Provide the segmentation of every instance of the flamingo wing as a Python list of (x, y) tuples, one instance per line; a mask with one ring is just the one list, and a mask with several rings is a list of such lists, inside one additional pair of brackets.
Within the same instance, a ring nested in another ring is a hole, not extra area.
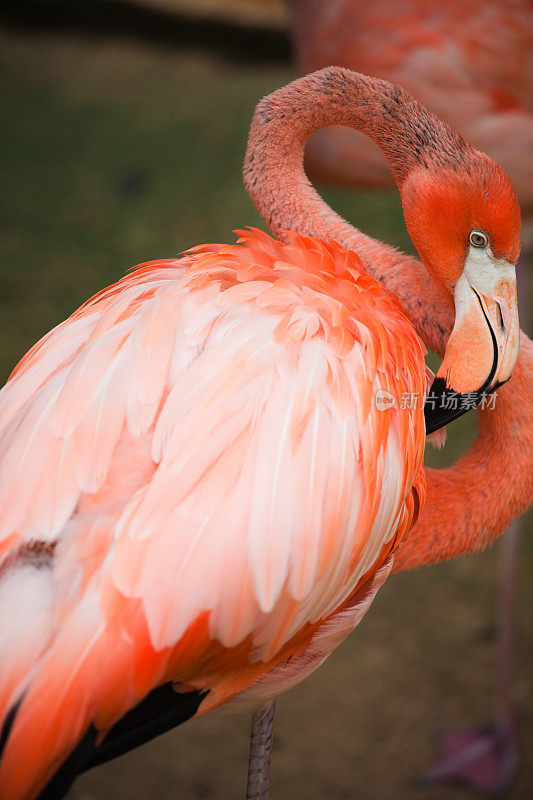
[(322, 636), (331, 651), (338, 641), (324, 625), (377, 573), (412, 523), (416, 509), (413, 491), (422, 499), (422, 406), (380, 412), (373, 400), (376, 390), (424, 392), (423, 346), (394, 303), (363, 270), (357, 257), (335, 245), (293, 236), (285, 246), (258, 231), (244, 234), (244, 246), (205, 246), (176, 261), (150, 263), (98, 295), (35, 347), (17, 368), (0, 397), (0, 555), (3, 551), (2, 595), (0, 719), (4, 719), (0, 781), (4, 799), (34, 798), (48, 783), (56, 792), (84, 767), (111, 757), (194, 714), (201, 713), (239, 694)]

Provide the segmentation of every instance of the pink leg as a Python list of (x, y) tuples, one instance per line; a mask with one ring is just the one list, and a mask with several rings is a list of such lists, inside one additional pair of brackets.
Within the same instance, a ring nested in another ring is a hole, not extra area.
[(483, 728), (450, 730), (443, 734), (440, 745), (441, 759), (436, 765), (421, 776), (421, 783), (455, 782), (462, 784), (489, 795), (496, 794), (506, 789), (513, 780), (519, 761), (519, 754), (514, 722), (511, 696), (513, 661), (513, 622), (515, 602), (517, 572), (516, 568), (520, 521), (516, 521), (503, 538), (500, 556), (499, 609), (496, 650), (497, 682), (496, 689), (497, 699), (493, 723)]
[[(519, 761), (519, 753), (512, 704), (512, 682), (514, 646), (514, 621), (517, 577), (517, 555), (520, 537), (521, 520), (517, 520), (503, 537), (500, 553), (500, 572), (498, 594), (499, 615), (497, 622), (496, 661), (496, 705), (493, 723), (485, 728), (450, 730), (443, 734), (440, 745), (440, 761), (420, 777), (422, 783), (458, 782), (487, 794), (496, 794), (506, 789), (511, 783), (515, 775)], [(521, 327), (530, 334), (529, 291), (527, 266), (531, 261), (530, 252), (526, 255), (526, 248), (530, 250), (533, 238), (533, 226), (524, 231), (526, 241), (517, 271), (519, 291)]]

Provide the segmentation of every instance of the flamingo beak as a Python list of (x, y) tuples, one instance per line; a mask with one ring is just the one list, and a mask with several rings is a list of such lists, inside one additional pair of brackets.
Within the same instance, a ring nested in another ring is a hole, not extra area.
[(512, 264), (500, 261), (498, 270), (491, 264), (493, 272), (474, 275), (469, 275), (466, 266), (456, 285), (454, 295), (456, 311), (455, 323), (447, 345), (444, 358), (426, 398), (425, 407), (426, 433), (432, 433), (487, 399), (489, 395), (510, 378), (517, 360), (519, 347), (519, 325), (515, 270)]

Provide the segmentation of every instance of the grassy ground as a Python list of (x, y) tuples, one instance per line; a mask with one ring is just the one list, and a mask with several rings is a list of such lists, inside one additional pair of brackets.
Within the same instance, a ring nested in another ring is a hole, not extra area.
[[(4, 110), (1, 124), (3, 161), (0, 278), (0, 376), (6, 377), (17, 359), (40, 336), (99, 288), (119, 278), (128, 267), (145, 260), (170, 256), (198, 242), (230, 240), (232, 228), (261, 222), (241, 186), (240, 167), (251, 113), (257, 99), (292, 76), (289, 63), (250, 61), (228, 59), (210, 50), (149, 46), (136, 42), (66, 34), (31, 35), (11, 30), (2, 36), (0, 81)], [(277, 800), (332, 798), (447, 800), (468, 796), (460, 789), (415, 789), (412, 778), (433, 760), (435, 736), (443, 726), (490, 720), (493, 674), (495, 550), (485, 554), (399, 576), (386, 583), (364, 623), (315, 676), (280, 700), (271, 796)], [(72, 800), (193, 798), (227, 799), (241, 796), (244, 783), (248, 720), (222, 716), (191, 723), (81, 778), (70, 794)], [(533, 796), (533, 701), (531, 696), (532, 588), (528, 580), (533, 560), (531, 544), (522, 544), (518, 657), (515, 691), (524, 756), (520, 777), (508, 797), (519, 800)], [(372, 235), (409, 248), (396, 196), (327, 192), (327, 199), (343, 214)], [(465, 421), (455, 434), (452, 453), (471, 436), (472, 421)]]

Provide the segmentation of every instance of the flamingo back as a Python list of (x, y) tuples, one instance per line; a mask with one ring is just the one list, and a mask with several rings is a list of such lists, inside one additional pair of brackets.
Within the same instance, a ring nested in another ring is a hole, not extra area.
[(375, 392), (423, 396), (425, 386), (424, 347), (392, 297), (366, 273), (357, 255), (334, 244), (289, 233), (285, 245), (251, 229), (234, 245), (201, 245), (178, 259), (147, 263), (93, 298), (36, 345), (18, 365), (0, 396), (0, 595), (9, 599), (0, 622), (0, 723), (4, 720), (0, 780), (4, 800), (36, 797), (88, 731), (95, 731), (90, 746), (97, 749), (120, 719), (156, 689), (170, 684), (198, 698), (190, 713), (201, 713), (257, 686), (259, 697), (294, 685), (319, 664), (359, 620), (390, 568), (394, 551), (412, 525), (424, 499), (422, 403), (379, 410)]

